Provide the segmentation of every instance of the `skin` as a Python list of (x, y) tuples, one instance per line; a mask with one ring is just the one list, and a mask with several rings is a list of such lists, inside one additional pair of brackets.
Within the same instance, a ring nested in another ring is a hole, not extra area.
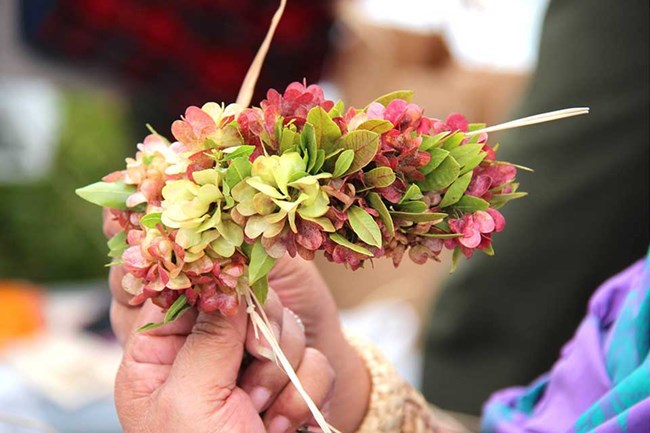
[[(159, 308), (149, 302), (137, 307), (129, 305), (130, 295), (123, 290), (120, 283), (125, 271), (119, 266), (111, 267), (109, 280), (113, 296), (111, 319), (116, 336), (125, 347), (124, 357), (116, 380), (115, 397), (119, 418), (126, 433), (171, 432), (187, 431), (187, 426), (192, 425), (192, 431), (216, 433), (237, 431), (278, 433), (293, 432), (305, 423), (316, 426), (305, 404), (280, 368), (265, 356), (269, 349), (268, 341), (256, 339), (243, 308), (236, 316), (227, 318), (219, 314), (187, 313), (174, 323), (143, 333), (134, 332), (138, 327), (153, 321), (161, 321), (164, 315)], [(313, 263), (288, 257), (279, 260), (270, 275), (271, 292), (265, 306), (275, 336), (308, 393), (325, 414), (329, 423), (343, 432), (356, 431), (366, 413), (370, 392), (370, 378), (364, 363), (343, 336), (336, 306), (325, 283)], [(104, 232), (110, 237), (119, 229), (111, 218), (105, 213)], [(249, 353), (253, 360), (242, 370), (244, 351)]]

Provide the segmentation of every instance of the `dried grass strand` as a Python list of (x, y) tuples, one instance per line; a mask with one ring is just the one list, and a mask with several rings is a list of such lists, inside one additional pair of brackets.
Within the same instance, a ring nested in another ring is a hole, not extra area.
[(273, 17), (267, 33), (245, 77), (239, 92), (236, 103), (244, 107), (249, 107), (251, 102), (257, 81), (276, 29), (284, 12), (286, 6), (287, 0), (281, 0), (280, 4)]
[(574, 108), (568, 108), (535, 115), (511, 121), (477, 130), (465, 133), (466, 136), (471, 136), (485, 133), (517, 128), (542, 123), (549, 122), (565, 118), (588, 114), (590, 109), (587, 107), (578, 107)]

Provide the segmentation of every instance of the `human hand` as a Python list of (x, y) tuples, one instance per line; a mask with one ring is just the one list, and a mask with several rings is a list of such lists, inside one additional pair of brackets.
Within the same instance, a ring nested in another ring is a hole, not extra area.
[[(147, 323), (161, 321), (164, 315), (159, 308), (148, 301), (141, 308), (127, 312), (136, 314), (131, 332), (127, 339), (123, 360), (116, 379), (115, 395), (116, 407), (125, 433), (166, 432), (170, 433), (190, 431), (215, 433), (238, 432), (282, 433), (294, 430), (310, 419), (310, 411), (286, 376), (265, 354), (269, 350), (267, 341), (256, 338), (243, 305), (235, 317), (189, 311), (178, 320), (163, 327), (137, 333), (137, 328)], [(322, 408), (331, 394), (335, 374), (324, 356), (314, 349), (306, 348), (302, 326), (299, 320), (273, 297), (266, 309), (268, 318), (281, 327), (279, 341), (283, 351), (294, 368), (305, 389), (317, 406)], [(252, 356), (252, 361), (243, 369), (244, 350)]]
[[(331, 396), (328, 421), (341, 431), (356, 431), (367, 409), (370, 391), (370, 379), (364, 363), (344, 337), (339, 320), (336, 306), (327, 286), (313, 263), (302, 259), (285, 257), (280, 259), (269, 275), (270, 285), (273, 289), (265, 306), (266, 314), (274, 303), (273, 290), (284, 306), (295, 312), (301, 319), (304, 325), (307, 346), (312, 347), (323, 353), (334, 370), (337, 380)], [(132, 296), (120, 288), (124, 271), (121, 266), (111, 267), (110, 284), (114, 296), (111, 312), (111, 318), (116, 336), (123, 343), (132, 328), (139, 308), (131, 306), (128, 302)], [(258, 406), (259, 411), (268, 411), (271, 403), (279, 398), (279, 380), (273, 376), (278, 373), (283, 374), (275, 364), (267, 364), (264, 368), (260, 367), (256, 377), (260, 379), (257, 384), (246, 380), (241, 380), (241, 388), (257, 399), (268, 396), (266, 403)], [(104, 226), (105, 234), (110, 237), (120, 229), (107, 212), (105, 213)], [(278, 335), (284, 336), (280, 325), (270, 317), (272, 327)]]

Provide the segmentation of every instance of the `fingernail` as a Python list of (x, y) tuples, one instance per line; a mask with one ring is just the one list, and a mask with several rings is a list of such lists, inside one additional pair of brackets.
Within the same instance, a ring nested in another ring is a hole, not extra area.
[(305, 331), (305, 327), (304, 324), (302, 320), (294, 311), (290, 309), (285, 307), (294, 318), (298, 324), (304, 334)]
[(289, 428), (291, 424), (288, 418), (280, 415), (274, 418), (269, 425), (268, 429), (268, 433), (285, 433)]
[(267, 404), (271, 396), (270, 390), (264, 387), (255, 387), (250, 393), (249, 395), (254, 407), (258, 413), (262, 412), (262, 411)]

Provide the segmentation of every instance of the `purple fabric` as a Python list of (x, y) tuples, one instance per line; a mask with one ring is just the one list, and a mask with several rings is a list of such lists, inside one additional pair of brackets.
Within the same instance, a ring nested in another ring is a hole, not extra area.
[(579, 327), (573, 339), (562, 349), (560, 358), (549, 373), (527, 387), (516, 387), (503, 390), (494, 394), (486, 404), (484, 410), (483, 431), (505, 433), (517, 433), (528, 432), (543, 433), (596, 431), (600, 433), (641, 432), (650, 433), (650, 385), (650, 372), (647, 361), (647, 335), (636, 335), (648, 331), (647, 315), (644, 310), (648, 310), (648, 282), (644, 275), (644, 263), (642, 259), (620, 274), (610, 279), (597, 290), (590, 302), (587, 315)]

